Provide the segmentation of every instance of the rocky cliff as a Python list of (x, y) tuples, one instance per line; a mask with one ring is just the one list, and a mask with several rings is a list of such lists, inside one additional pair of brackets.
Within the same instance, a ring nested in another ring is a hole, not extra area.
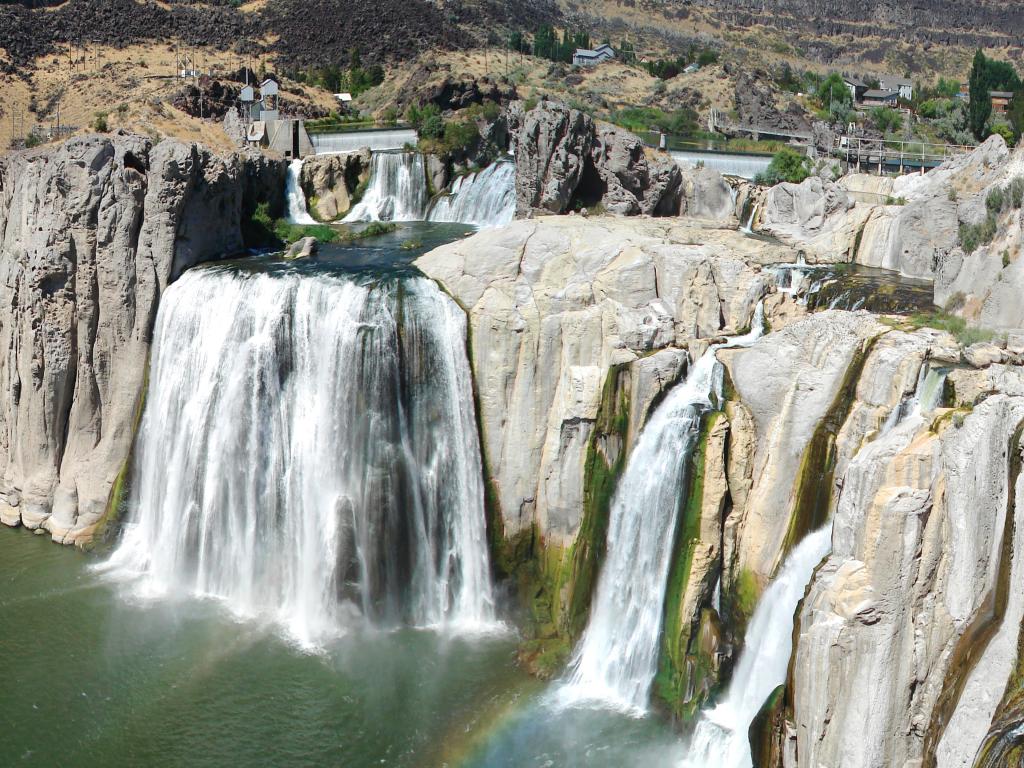
[[(775, 287), (774, 271), (763, 265), (795, 259), (795, 250), (682, 220), (551, 217), (516, 223), (436, 250), (417, 261), (467, 310), (499, 566), (525, 589), (533, 622), (527, 656), (541, 671), (552, 671), (585, 625), (590, 594), (602, 561), (609, 500), (646, 416), (712, 339), (746, 329), (756, 303), (763, 300), (772, 332), (748, 348), (719, 350), (725, 373), (724, 401), (706, 418), (679, 518), (655, 697), (684, 723), (693, 723), (702, 705), (720, 692), (743, 645), (743, 632), (763, 593), (796, 545), (810, 532), (832, 524), (832, 551), (815, 571), (798, 611), (790, 676), (753, 732), (766, 765), (971, 765), (981, 749), (1003, 754), (1012, 720), (999, 719), (1000, 698), (1019, 708), (1017, 659), (1022, 615), (1020, 541), (1015, 522), (1024, 389), (1022, 369), (962, 348), (948, 332), (915, 328), (897, 317), (835, 310), (811, 314)], [(925, 381), (948, 380), (923, 407)]]
[(0, 159), (0, 349), (0, 467), (0, 521), (48, 530), (56, 541), (87, 543), (106, 513), (130, 449), (144, 383), (153, 322), (162, 290), (188, 266), (239, 251), (243, 246), (241, 223), (257, 199), (281, 206), (284, 167), (259, 155), (215, 156), (197, 145), (124, 136), (76, 138), (53, 150), (12, 154)]

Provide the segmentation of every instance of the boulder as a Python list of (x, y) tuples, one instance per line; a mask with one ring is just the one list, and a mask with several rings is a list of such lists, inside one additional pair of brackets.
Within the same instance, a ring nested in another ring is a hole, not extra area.
[(734, 191), (718, 171), (705, 167), (695, 167), (682, 169), (682, 190), (679, 214), (717, 221), (731, 220), (735, 214)]
[(584, 113), (563, 105), (543, 102), (525, 114), (515, 140), (517, 214), (523, 216), (534, 210), (562, 213), (568, 209), (575, 191), (581, 180), (593, 140), (593, 121)]
[(963, 358), (967, 363), (976, 368), (984, 368), (1004, 361), (1004, 351), (993, 343), (986, 342), (972, 344), (963, 351)]
[(355, 152), (309, 156), (303, 161), (300, 182), (308, 199), (315, 200), (314, 210), (318, 219), (324, 221), (332, 221), (346, 214), (351, 207), (351, 197), (359, 183), (367, 179), (370, 172), (371, 154), (369, 149), (365, 148)]
[[(678, 165), (667, 155), (646, 149), (642, 141), (632, 133), (607, 123), (597, 123), (589, 156), (603, 188), (600, 200), (606, 211), (621, 215), (672, 213), (679, 209), (679, 194), (681, 175)], [(593, 196), (590, 190), (582, 190), (584, 195)]]
[(294, 243), (285, 251), (284, 256), (285, 260), (293, 260), (314, 258), (317, 254), (319, 242), (316, 237), (308, 236), (299, 239)]

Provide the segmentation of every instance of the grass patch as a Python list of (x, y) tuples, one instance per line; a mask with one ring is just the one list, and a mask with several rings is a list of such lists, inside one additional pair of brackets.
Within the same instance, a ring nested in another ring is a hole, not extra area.
[(911, 314), (905, 318), (905, 322), (914, 329), (927, 328), (946, 331), (952, 334), (962, 346), (967, 346), (976, 343), (990, 341), (995, 337), (995, 333), (987, 329), (970, 327), (963, 318), (943, 311), (936, 310), (931, 312), (922, 312)]

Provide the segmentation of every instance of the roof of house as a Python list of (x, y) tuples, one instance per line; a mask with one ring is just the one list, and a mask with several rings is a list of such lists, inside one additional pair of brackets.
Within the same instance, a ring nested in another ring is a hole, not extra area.
[(844, 82), (850, 85), (857, 87), (866, 87), (866, 83), (858, 78), (850, 77), (844, 77)]
[(875, 89), (868, 89), (863, 95), (863, 99), (896, 100), (898, 97), (898, 93), (894, 91)]
[(1009, 99), (1013, 98), (1014, 94), (1013, 92), (1005, 91), (990, 91), (989, 94), (990, 98), (998, 98)]
[(614, 57), (614, 51), (609, 44), (603, 44), (594, 49), (586, 49), (580, 48), (575, 51), (574, 56), (585, 58), (594, 58), (605, 55)]
[(897, 87), (902, 87), (907, 86), (912, 87), (914, 82), (910, 79), (892, 76), (890, 75), (883, 75), (878, 78), (881, 83), (888, 83)]

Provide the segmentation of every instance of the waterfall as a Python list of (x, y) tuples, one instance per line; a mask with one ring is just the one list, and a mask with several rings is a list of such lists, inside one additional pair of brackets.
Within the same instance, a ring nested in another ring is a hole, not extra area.
[(416, 152), (375, 152), (372, 157), (369, 184), (360, 202), (354, 206), (343, 221), (349, 222), (380, 221), (419, 221), (424, 219), (428, 201), (425, 166), (422, 155)]
[(884, 435), (906, 418), (913, 415), (922, 415), (930, 413), (940, 404), (949, 368), (932, 368), (925, 362), (921, 366), (914, 392), (910, 396), (903, 399), (890, 413), (881, 427), (880, 435)]
[(432, 206), (428, 217), (429, 221), (448, 222), (457, 222), (484, 227), (502, 226), (511, 222), (515, 213), (515, 164), (510, 162), (496, 162), (479, 172), (460, 177), (452, 184), (451, 193), (438, 198)]
[(417, 625), (475, 628), (493, 621), (481, 464), (469, 366), (465, 353), (466, 316), (430, 281), (420, 278), (362, 283), (344, 277), (199, 268), (185, 273), (164, 295), (157, 318), (145, 412), (137, 440), (131, 490), (132, 517), (121, 543), (104, 568), (132, 584), (142, 596), (200, 595), (218, 598), (237, 615), (271, 618), (302, 646), (315, 646), (330, 636), (357, 626)]
[(785, 681), (792, 648), (792, 636), (795, 612), (814, 570), (831, 549), (831, 524), (804, 538), (788, 557), (780, 572), (759, 601), (746, 632), (744, 648), (725, 699), (713, 709), (705, 712), (696, 727), (687, 756), (682, 763), (682, 768), (750, 768), (752, 762), (748, 734), (750, 724), (772, 691)]
[(690, 457), (699, 437), (701, 417), (712, 405), (712, 394), (719, 394), (723, 370), (714, 353), (722, 346), (746, 346), (763, 333), (763, 307), (758, 305), (750, 334), (732, 339), (729, 343), (710, 347), (690, 369), (685, 382), (673, 388), (643, 429), (616, 490), (610, 510), (606, 557), (597, 585), (591, 617), (572, 662), (566, 681), (554, 692), (557, 702), (568, 705), (592, 702), (609, 705), (635, 713), (643, 712), (648, 704), (650, 687), (656, 670), (668, 573), (671, 563), (676, 523)]
[(289, 162), (286, 178), (286, 194), (288, 213), (288, 220), (292, 223), (306, 225), (318, 223), (308, 214), (306, 201), (300, 181), (303, 162), (300, 158)]
[(754, 233), (753, 227), (758, 208), (757, 203), (750, 203), (750, 214), (745, 224), (740, 229), (741, 232), (748, 235)]

